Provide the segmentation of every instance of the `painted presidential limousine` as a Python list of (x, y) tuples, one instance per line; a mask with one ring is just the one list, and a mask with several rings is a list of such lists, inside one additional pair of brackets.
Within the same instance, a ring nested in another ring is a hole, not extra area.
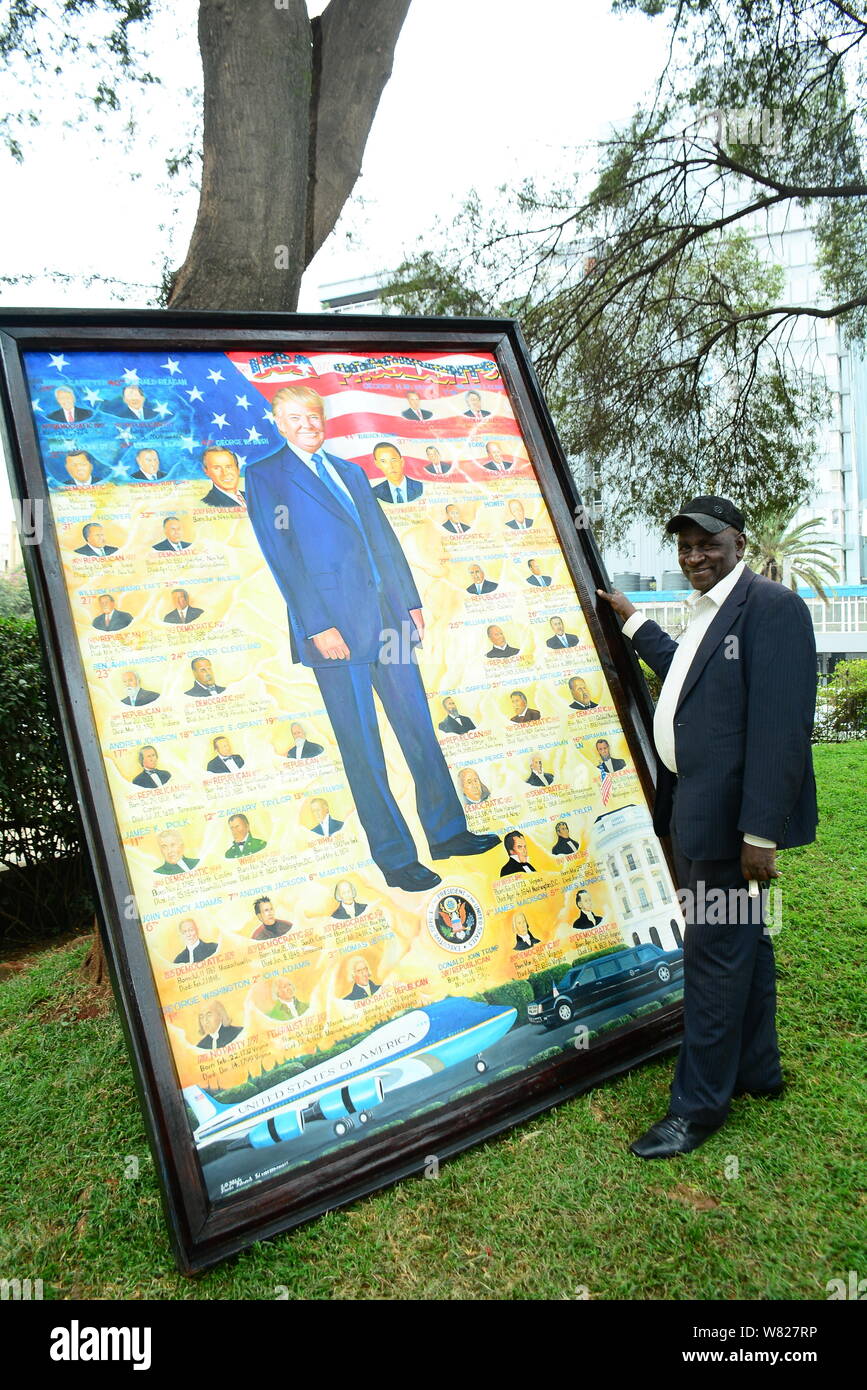
[(552, 989), (551, 993), (529, 1005), (527, 1010), (529, 1022), (550, 1029), (564, 1025), (577, 1016), (601, 1009), (618, 1002), (627, 994), (673, 983), (682, 976), (682, 954), (678, 951), (665, 951), (653, 944), (644, 944), (580, 962), (573, 966)]

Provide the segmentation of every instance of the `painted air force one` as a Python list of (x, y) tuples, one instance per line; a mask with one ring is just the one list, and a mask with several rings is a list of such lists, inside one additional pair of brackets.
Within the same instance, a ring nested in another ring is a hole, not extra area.
[(451, 998), (414, 1010), (377, 1028), (361, 1042), (342, 1053), (236, 1105), (221, 1104), (198, 1086), (185, 1087), (183, 1094), (198, 1123), (193, 1138), (199, 1150), (220, 1141), (234, 1141), (257, 1149), (299, 1137), (309, 1122), (330, 1121), (336, 1136), (343, 1137), (357, 1124), (366, 1125), (372, 1109), (393, 1091), (414, 1084), (475, 1055), (476, 1072), (485, 1073), (488, 1065), (480, 1053), (506, 1035), (518, 1017), (515, 1008), (494, 1007), (463, 998)]

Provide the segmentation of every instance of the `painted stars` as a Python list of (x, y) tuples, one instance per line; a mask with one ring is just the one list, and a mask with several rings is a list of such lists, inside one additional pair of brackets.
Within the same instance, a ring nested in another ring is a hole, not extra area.
[(257, 443), (265, 437), (256, 430), (255, 426), (251, 426), (247, 432), (247, 443)]
[(212, 380), (215, 384), (225, 379), (222, 373), (218, 370), (210, 369), (207, 374), (210, 380)]
[(62, 371), (66, 365), (69, 365), (69, 359), (66, 359), (62, 352), (59, 354), (49, 354), (50, 362), (52, 368), (58, 371)]
[(88, 388), (83, 393), (85, 398), (90, 406), (94, 407), (102, 401), (101, 393), (92, 388)]
[(227, 417), (223, 414), (215, 414), (212, 418), (211, 423), (219, 428), (223, 428), (224, 429), (228, 427), (228, 422)]
[(186, 393), (191, 403), (197, 401), (202, 401), (204, 398), (203, 393), (198, 389), (200, 388), (194, 386), (194, 387), (187, 391)]
[(169, 358), (165, 363), (161, 364), (161, 367), (169, 372), (172, 376), (180, 372), (179, 361)]
[(138, 371), (134, 368), (130, 369), (124, 369), (122, 374), (125, 385), (139, 385), (139, 376)]

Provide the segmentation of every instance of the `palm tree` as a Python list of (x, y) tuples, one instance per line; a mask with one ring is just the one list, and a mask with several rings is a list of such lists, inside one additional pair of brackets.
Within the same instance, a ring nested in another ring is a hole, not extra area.
[(794, 591), (799, 583), (812, 588), (823, 602), (830, 603), (822, 583), (838, 583), (839, 575), (831, 553), (841, 548), (836, 542), (818, 542), (815, 532), (825, 525), (825, 518), (813, 518), (789, 529), (802, 501), (788, 508), (768, 509), (758, 518), (747, 547), (747, 562), (765, 577), (778, 582), (787, 582)]

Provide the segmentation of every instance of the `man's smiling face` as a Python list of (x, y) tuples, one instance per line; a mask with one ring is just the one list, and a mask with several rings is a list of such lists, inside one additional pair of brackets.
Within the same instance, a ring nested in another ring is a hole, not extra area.
[(677, 532), (678, 557), (681, 568), (693, 587), (701, 593), (706, 593), (731, 572), (743, 556), (746, 542), (743, 534), (730, 526), (715, 534), (710, 533), (695, 523), (688, 523)]

